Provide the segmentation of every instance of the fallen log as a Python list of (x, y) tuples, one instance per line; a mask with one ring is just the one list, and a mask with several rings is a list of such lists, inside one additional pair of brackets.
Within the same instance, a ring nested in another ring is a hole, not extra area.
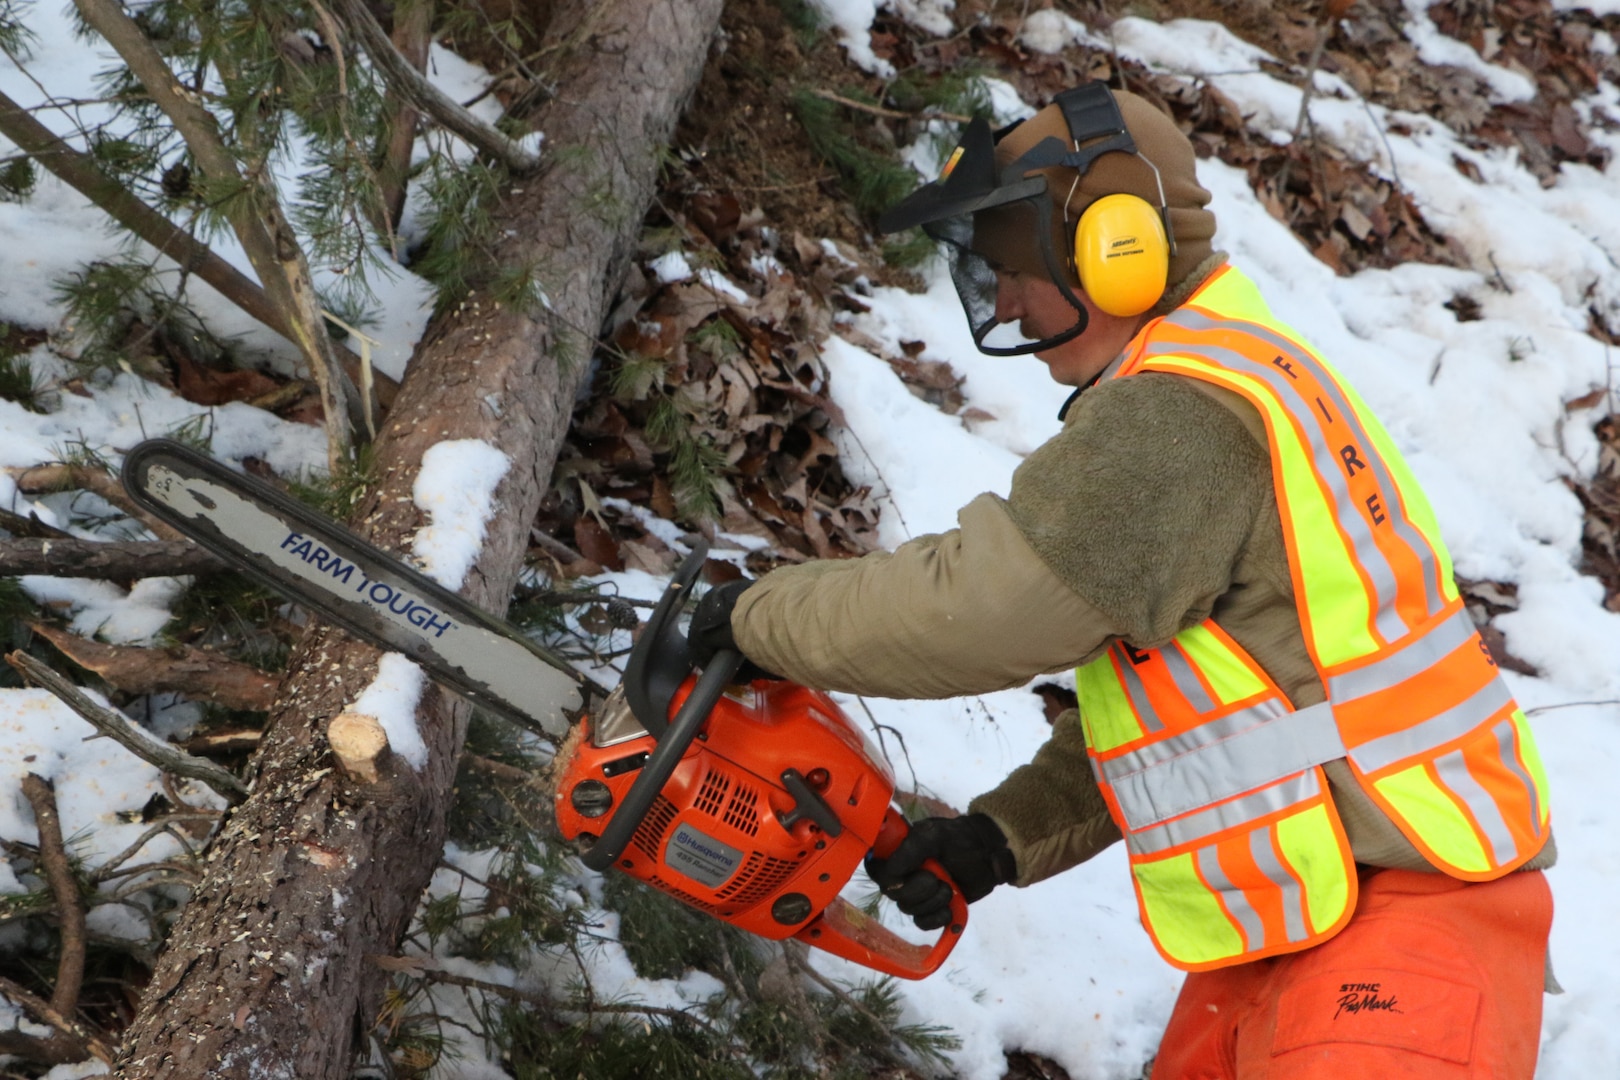
[[(431, 684), (422, 694), (415, 718), (422, 744), (416, 763), (401, 752), (376, 755), (376, 778), (340, 769), (327, 739), (328, 723), (351, 707), (378, 672), (379, 652), (317, 622), (294, 651), (260, 749), (250, 764), (253, 793), (228, 819), (209, 851), (205, 874), (180, 914), (115, 1061), (122, 1078), (348, 1077), (356, 1050), (373, 1029), (389, 974), (366, 957), (395, 955), (446, 837), (446, 815), (471, 710)], [(500, 199), (497, 258), (511, 268), (543, 266), (544, 307), (521, 311), (477, 291), (438, 315), (419, 344), (374, 453), (376, 481), (349, 524), (383, 550), (405, 552), (426, 519), (412, 499), (424, 452), (444, 440), (478, 439), (503, 452), (512, 464), (493, 494), (497, 509), (461, 593), (493, 612), (503, 612), (523, 562), (531, 523), (548, 485), (598, 330), (624, 273), (655, 184), (661, 155), (704, 64), (722, 9), (720, 0), (561, 0), (542, 44), (558, 92), (535, 120), (546, 136), (543, 172), (512, 183)]]

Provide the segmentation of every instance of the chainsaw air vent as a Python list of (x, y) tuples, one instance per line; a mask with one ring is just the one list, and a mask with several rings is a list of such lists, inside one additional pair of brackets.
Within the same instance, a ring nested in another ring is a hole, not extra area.
[(753, 788), (718, 769), (710, 768), (694, 801), (694, 809), (750, 836), (757, 835), (759, 828), (758, 806), (760, 794)]
[(747, 907), (768, 897), (799, 868), (799, 864), (752, 852), (736, 877), (716, 894), (716, 899), (730, 906)]
[(757, 835), (759, 828), (759, 820), (757, 810), (759, 799), (758, 793), (750, 787), (739, 783), (733, 792), (724, 817), (725, 823), (751, 836)]
[(632, 842), (643, 854), (656, 862), (661, 857), (661, 844), (664, 836), (677, 813), (676, 806), (660, 794), (655, 800), (633, 835)]
[(694, 803), (695, 809), (713, 818), (720, 818), (726, 793), (731, 784), (730, 777), (719, 771), (711, 768), (708, 772)]

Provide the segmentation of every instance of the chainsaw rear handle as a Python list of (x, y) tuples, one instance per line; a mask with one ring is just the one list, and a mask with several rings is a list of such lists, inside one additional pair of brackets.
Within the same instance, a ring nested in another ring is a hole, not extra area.
[[(923, 867), (951, 887), (950, 920), (931, 946), (914, 944), (903, 939), (839, 896), (814, 920), (794, 935), (797, 940), (880, 972), (907, 979), (921, 979), (935, 972), (949, 956), (967, 927), (968, 904), (959, 887), (936, 860), (925, 860)], [(892, 807), (888, 808), (871, 851), (880, 858), (890, 858), (911, 829), (902, 815)]]
[(600, 838), (580, 857), (587, 867), (600, 872), (617, 862), (637, 829), (743, 662), (743, 654), (734, 650), (724, 650), (717, 653), (702, 673), (676, 715), (658, 741), (617, 811), (606, 825)]

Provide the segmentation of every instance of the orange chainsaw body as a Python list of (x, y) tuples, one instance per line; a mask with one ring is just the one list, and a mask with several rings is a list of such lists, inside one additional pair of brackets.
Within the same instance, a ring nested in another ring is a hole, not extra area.
[[(965, 922), (965, 904), (932, 947), (905, 941), (838, 896), (870, 850), (890, 854), (907, 833), (906, 823), (891, 803), (895, 786), (892, 772), (838, 705), (826, 694), (784, 681), (766, 679), (727, 688), (665, 782), (615, 864), (619, 870), (725, 922), (771, 940), (793, 937), (882, 972), (917, 979), (936, 970), (959, 938)], [(564, 837), (587, 846), (599, 837), (656, 745), (616, 694), (587, 724), (586, 736), (566, 765), (556, 792), (557, 819)], [(689, 677), (669, 702), (672, 715), (694, 689)]]

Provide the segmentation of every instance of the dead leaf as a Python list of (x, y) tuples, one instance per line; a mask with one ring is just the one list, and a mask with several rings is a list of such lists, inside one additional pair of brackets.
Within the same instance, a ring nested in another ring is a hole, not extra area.
[(245, 401), (273, 393), (280, 389), (281, 384), (265, 375), (251, 370), (217, 371), (199, 366), (178, 350), (174, 356), (177, 392), (189, 402), (207, 406), (215, 406), (237, 401)]
[(607, 528), (595, 518), (582, 515), (575, 523), (574, 534), (575, 546), (585, 558), (604, 568), (621, 572), (625, 567), (618, 548)]
[(644, 571), (655, 576), (663, 577), (668, 575), (674, 570), (677, 560), (675, 554), (666, 548), (658, 550), (648, 543), (634, 540), (625, 540), (619, 545), (623, 558), (624, 568)]

